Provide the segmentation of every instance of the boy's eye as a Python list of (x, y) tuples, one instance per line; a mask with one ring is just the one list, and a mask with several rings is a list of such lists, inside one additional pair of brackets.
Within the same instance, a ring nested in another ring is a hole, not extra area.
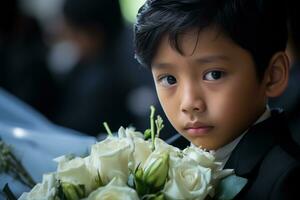
[(203, 79), (205, 80), (212, 81), (217, 80), (223, 77), (224, 76), (224, 72), (222, 71), (209, 71), (211, 72), (207, 72), (204, 76)]
[(159, 81), (164, 87), (168, 87), (177, 83), (177, 81), (175, 77), (170, 75), (168, 75), (161, 77), (159, 80)]

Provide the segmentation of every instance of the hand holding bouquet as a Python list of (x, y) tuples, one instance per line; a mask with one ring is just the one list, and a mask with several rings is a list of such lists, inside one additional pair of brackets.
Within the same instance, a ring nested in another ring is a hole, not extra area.
[(154, 121), (154, 115), (155, 109), (151, 106), (151, 111), (150, 122), (151, 128), (146, 130), (144, 134), (136, 131), (132, 128), (126, 128), (121, 127), (118, 132), (117, 136), (113, 136), (107, 125), (105, 125), (109, 134), (106, 139), (93, 145), (89, 156), (83, 157), (62, 156), (54, 160), (58, 163), (57, 171), (50, 173), (44, 175), (42, 183), (37, 184), (29, 193), (25, 193), (18, 199), (23, 200), (77, 200), (81, 199), (90, 200), (106, 199), (123, 200), (136, 200), (141, 199), (146, 200), (183, 199), (231, 199), (239, 192), (246, 182), (243, 178), (237, 177), (233, 175), (233, 170), (221, 170), (221, 163), (216, 162), (213, 153), (197, 147), (191, 147), (181, 150), (166, 143), (158, 137), (163, 125), (162, 119), (158, 116)]

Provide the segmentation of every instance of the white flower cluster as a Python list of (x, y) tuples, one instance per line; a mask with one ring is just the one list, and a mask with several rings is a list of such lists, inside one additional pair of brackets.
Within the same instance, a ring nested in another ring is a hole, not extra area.
[(57, 171), (43, 176), (43, 181), (35, 186), (29, 193), (24, 193), (18, 200), (73, 200), (82, 199), (86, 200), (111, 199), (118, 200), (155, 199), (159, 200), (168, 199), (195, 199), (199, 200), (204, 199), (208, 196), (214, 197), (214, 190), (220, 179), (232, 173), (232, 170), (221, 170), (220, 163), (215, 162), (214, 157), (212, 152), (208, 152), (196, 147), (188, 147), (182, 151), (181, 150), (166, 143), (159, 138), (155, 138), (154, 150), (152, 140), (145, 140), (143, 134), (131, 128), (125, 128), (121, 127), (118, 132), (118, 136), (109, 136), (104, 140), (93, 145), (89, 156), (83, 158), (79, 157), (71, 158), (64, 156), (55, 159), (58, 163)]

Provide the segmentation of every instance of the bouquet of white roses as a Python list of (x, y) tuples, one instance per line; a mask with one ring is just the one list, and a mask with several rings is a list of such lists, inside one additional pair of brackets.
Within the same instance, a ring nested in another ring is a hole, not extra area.
[(42, 183), (37, 184), (29, 193), (25, 193), (18, 199), (23, 200), (77, 200), (81, 199), (90, 200), (106, 199), (121, 200), (136, 200), (141, 199), (145, 200), (182, 199), (231, 199), (238, 193), (245, 184), (245, 180), (239, 177), (232, 175), (234, 170), (221, 170), (221, 163), (216, 162), (213, 153), (197, 147), (191, 147), (181, 150), (166, 143), (158, 137), (163, 126), (162, 119), (158, 116), (154, 121), (154, 107), (151, 107), (151, 117), (150, 115), (151, 128), (146, 130), (144, 134), (136, 131), (132, 128), (120, 128), (116, 136), (113, 135), (106, 124), (105, 125), (109, 134), (106, 139), (93, 145), (90, 154), (84, 158), (80, 157), (62, 156), (55, 159), (58, 164), (57, 171), (50, 173), (44, 175)]

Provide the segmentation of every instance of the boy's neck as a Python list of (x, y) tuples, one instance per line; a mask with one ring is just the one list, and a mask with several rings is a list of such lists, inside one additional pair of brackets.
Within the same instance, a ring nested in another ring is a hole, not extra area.
[[(268, 105), (266, 105), (266, 108), (264, 112), (256, 121), (252, 126), (263, 121), (267, 119), (271, 116), (271, 111)], [(249, 130), (244, 131), (246, 132)]]

